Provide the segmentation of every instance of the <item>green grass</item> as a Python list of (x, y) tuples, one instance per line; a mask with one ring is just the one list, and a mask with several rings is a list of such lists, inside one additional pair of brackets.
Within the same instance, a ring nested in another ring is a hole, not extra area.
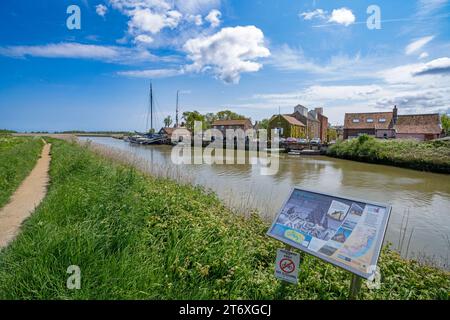
[(446, 173), (450, 173), (450, 141), (441, 141), (421, 142), (413, 140), (380, 140), (364, 135), (356, 139), (349, 140), (338, 143), (328, 149), (327, 155), (335, 157), (366, 162), (392, 165), (419, 170)]
[[(237, 216), (224, 207), (214, 194), (208, 194), (201, 189), (147, 176), (130, 167), (118, 164), (94, 154), (86, 148), (60, 141), (53, 141), (50, 190), (46, 199), (26, 223), (21, 234), (9, 247), (0, 253), (0, 299), (343, 299), (347, 297), (350, 278), (348, 273), (309, 256), (305, 257), (300, 270), (300, 284), (284, 290), (273, 274), (276, 249), (283, 245), (265, 236), (268, 225), (255, 215), (248, 218)], [(402, 260), (395, 252), (385, 249), (380, 262), (383, 277), (381, 289), (372, 291), (364, 288), (362, 294), (365, 299), (447, 299), (450, 288), (449, 274), (438, 270)], [(66, 289), (67, 269), (71, 264), (81, 267), (81, 290)]]
[(43, 144), (41, 139), (37, 139), (21, 137), (13, 137), (9, 135), (0, 134), (0, 209), (8, 202), (10, 197), (20, 184), (23, 181), (33, 168), (39, 156), (40, 156)]

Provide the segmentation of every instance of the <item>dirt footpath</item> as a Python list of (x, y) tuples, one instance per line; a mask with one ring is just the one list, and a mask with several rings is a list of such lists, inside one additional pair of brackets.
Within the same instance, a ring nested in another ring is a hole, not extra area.
[(51, 144), (46, 143), (43, 148), (41, 155), (32, 171), (26, 179), (21, 184), (11, 197), (9, 203), (0, 209), (0, 248), (6, 247), (15, 237), (18, 233), (22, 222), (33, 213), (35, 209), (45, 197), (49, 180), (49, 169), (51, 157), (50, 154)]

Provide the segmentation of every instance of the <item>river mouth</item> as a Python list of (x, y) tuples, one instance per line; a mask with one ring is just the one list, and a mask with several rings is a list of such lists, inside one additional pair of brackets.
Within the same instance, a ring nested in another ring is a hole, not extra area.
[(294, 186), (315, 190), (326, 193), (362, 199), (375, 202), (391, 204), (393, 208), (385, 240), (392, 244), (392, 248), (401, 252), (402, 256), (417, 259), (444, 269), (449, 269), (450, 249), (450, 180), (448, 175), (418, 171), (382, 165), (370, 164), (321, 156), (294, 156), (280, 153), (279, 160), (279, 171), (274, 175), (261, 175), (261, 166), (257, 164), (211, 165), (206, 164), (196, 165), (174, 165), (171, 158), (172, 146), (150, 146), (132, 145), (125, 141), (104, 137), (81, 137), (83, 141), (89, 140), (97, 144), (125, 152), (147, 164), (141, 168), (159, 167), (174, 179), (185, 177), (191, 183), (200, 185), (217, 193), (226, 205), (244, 214), (255, 209), (269, 222), (274, 218)]

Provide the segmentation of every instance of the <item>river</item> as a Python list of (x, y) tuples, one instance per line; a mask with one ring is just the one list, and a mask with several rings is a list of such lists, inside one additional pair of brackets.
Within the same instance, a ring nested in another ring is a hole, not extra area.
[[(252, 208), (257, 209), (264, 218), (271, 220), (280, 208), (294, 186), (302, 187), (328, 193), (391, 204), (393, 208), (385, 240), (391, 242), (394, 249), (401, 250), (403, 256), (430, 259), (448, 270), (450, 250), (450, 175), (423, 172), (389, 166), (369, 164), (320, 156), (295, 156), (280, 154), (279, 170), (277, 174), (270, 176), (261, 175), (259, 165), (246, 164), (242, 165), (179, 165), (176, 170), (189, 176), (192, 182), (203, 186), (216, 192), (226, 205), (242, 211), (248, 211)], [(80, 140), (90, 140), (95, 143), (123, 151), (160, 168), (174, 168), (171, 160), (172, 146), (148, 146), (132, 145), (121, 140), (101, 137), (85, 137)]]

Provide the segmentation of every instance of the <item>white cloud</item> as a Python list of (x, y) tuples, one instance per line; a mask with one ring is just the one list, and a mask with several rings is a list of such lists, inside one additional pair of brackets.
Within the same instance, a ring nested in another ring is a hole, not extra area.
[(137, 43), (146, 44), (150, 44), (154, 41), (153, 38), (147, 35), (142, 34), (135, 37), (135, 42)]
[[(127, 38), (135, 38), (142, 34), (152, 37), (155, 41), (151, 44), (156, 47), (163, 45), (171, 45), (175, 47), (179, 47), (180, 39), (186, 39), (186, 34), (198, 32), (198, 27), (203, 25), (202, 14), (209, 12), (219, 12), (218, 16), (210, 15), (211, 23), (215, 25), (221, 24), (217, 20), (221, 13), (215, 8), (220, 6), (220, 0), (109, 0), (110, 5), (115, 9), (119, 10), (123, 14), (129, 17), (128, 26), (128, 34)], [(177, 29), (177, 37), (169, 36), (169, 33), (164, 30)]]
[(157, 78), (166, 78), (181, 75), (185, 72), (181, 69), (150, 69), (148, 70), (142, 70), (122, 71), (117, 73), (118, 75), (127, 77), (140, 78), (154, 79)]
[(203, 23), (203, 19), (201, 15), (199, 14), (197, 15), (187, 15), (186, 17), (187, 21), (188, 21), (195, 24), (197, 26), (201, 26)]
[(446, 57), (436, 59), (429, 62), (416, 69), (412, 74), (415, 76), (427, 75), (431, 75), (446, 74), (450, 75), (450, 58)]
[(373, 78), (373, 74), (378, 71), (377, 67), (381, 64), (386, 65), (385, 59), (375, 55), (362, 57), (359, 51), (353, 55), (347, 55), (338, 53), (325, 60), (321, 59), (312, 59), (306, 56), (301, 48), (293, 48), (286, 44), (271, 49), (272, 53), (271, 57), (267, 63), (279, 70), (287, 73), (292, 72), (304, 71), (314, 75), (321, 76), (329, 80), (346, 80), (351, 75), (352, 79), (358, 79)]
[(221, 0), (176, 0), (175, 2), (176, 6), (181, 12), (185, 13), (196, 14), (200, 14), (205, 13), (211, 10), (211, 9), (220, 7)]
[[(378, 74), (386, 83), (395, 84), (411, 84), (424, 86), (425, 85), (431, 85), (436, 86), (443, 81), (437, 81), (439, 80), (436, 76), (442, 75), (450, 76), (450, 58), (446, 57), (442, 57), (431, 61), (427, 63), (420, 63), (404, 65), (380, 71)], [(420, 76), (429, 76), (427, 77), (418, 77)]]
[(268, 57), (271, 52), (264, 46), (264, 35), (262, 31), (254, 26), (239, 26), (232, 28), (225, 28), (213, 35), (194, 38), (187, 41), (184, 47), (189, 59), (194, 63), (186, 67), (186, 71), (202, 72), (210, 70), (219, 78), (227, 83), (239, 83), (241, 73), (258, 71), (262, 68), (261, 64), (255, 61), (259, 58)]
[(299, 16), (303, 18), (305, 20), (311, 20), (317, 18), (322, 19), (326, 19), (327, 17), (327, 12), (322, 9), (315, 9), (317, 10), (300, 13), (299, 12)]
[(218, 10), (214, 9), (209, 12), (209, 13), (205, 18), (205, 20), (209, 22), (211, 26), (211, 27), (215, 28), (219, 26), (221, 23), (220, 16), (221, 18), (221, 12)]
[(424, 59), (429, 57), (429, 56), (428, 52), (422, 52), (419, 57), (419, 59)]
[(133, 49), (115, 46), (109, 46), (91, 45), (76, 43), (59, 43), (55, 44), (50, 44), (34, 46), (12, 46), (0, 47), (0, 55), (16, 58), (24, 58), (28, 56), (48, 58), (73, 58), (98, 60), (106, 62), (123, 63), (128, 63), (131, 61), (149, 61), (156, 60), (156, 56), (151, 55), (147, 50)]
[(134, 34), (144, 32), (148, 32), (154, 34), (159, 33), (164, 27), (176, 28), (181, 18), (181, 13), (172, 10), (168, 11), (163, 14), (153, 12), (149, 9), (137, 9), (132, 12), (132, 17), (128, 24), (130, 33)]
[(107, 11), (108, 10), (106, 6), (102, 4), (100, 4), (96, 6), (96, 12), (99, 16), (104, 17), (106, 15)]
[(332, 22), (343, 25), (348, 26), (354, 23), (356, 19), (355, 15), (353, 13), (350, 9), (344, 7), (339, 9), (334, 9), (328, 22)]
[(419, 0), (418, 3), (418, 15), (426, 15), (438, 10), (448, 3), (448, 0)]
[(434, 36), (428, 36), (424, 37), (414, 41), (408, 45), (405, 49), (405, 53), (408, 55), (410, 55), (418, 51), (427, 44), (434, 39)]
[[(308, 85), (311, 80), (304, 82), (305, 86), (295, 90), (269, 94), (265, 93), (257, 94), (237, 107), (253, 109), (273, 109), (277, 106), (281, 106), (287, 112), (299, 103), (311, 108), (321, 106), (325, 108), (325, 112), (332, 123), (343, 123), (343, 116), (345, 112), (368, 112), (384, 110), (391, 110), (395, 104), (399, 107), (401, 113), (418, 113), (445, 112), (449, 110), (448, 101), (450, 101), (450, 57), (444, 57), (425, 63), (419, 63), (395, 66), (390, 68), (384, 66), (385, 59), (377, 60), (373, 63), (367, 63), (366, 58), (361, 58), (357, 63), (339, 64), (317, 64), (307, 65), (308, 70), (312, 70), (323, 77), (322, 79), (317, 77), (313, 78), (314, 85)], [(358, 79), (361, 68), (360, 64), (371, 66), (363, 79)], [(296, 61), (295, 67), (304, 72), (305, 64), (301, 61)], [(340, 78), (334, 78), (334, 74), (340, 74)], [(276, 50), (272, 54), (277, 55)]]

